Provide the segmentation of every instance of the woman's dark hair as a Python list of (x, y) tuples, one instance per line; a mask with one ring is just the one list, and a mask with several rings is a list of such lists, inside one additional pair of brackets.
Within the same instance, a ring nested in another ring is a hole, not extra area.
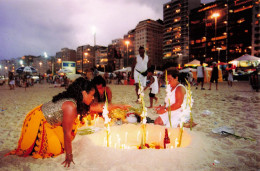
[(84, 91), (84, 90), (88, 93), (92, 90), (94, 89), (94, 85), (89, 81), (82, 77), (81, 77), (77, 79), (66, 89), (68, 90), (64, 91), (53, 97), (52, 102), (55, 102), (62, 99), (67, 98), (72, 98), (76, 100), (77, 104), (77, 113), (80, 114), (80, 119), (82, 122), (82, 119), (86, 114), (89, 110), (90, 107), (83, 102), (83, 98), (82, 91)]
[(106, 82), (104, 78), (102, 76), (98, 75), (99, 76), (94, 77), (92, 81), (94, 85), (98, 85), (102, 84), (103, 87), (106, 87)]
[(167, 74), (172, 76), (172, 77), (176, 79), (176, 77), (180, 76), (179, 75), (179, 71), (176, 69), (171, 69), (167, 71)]

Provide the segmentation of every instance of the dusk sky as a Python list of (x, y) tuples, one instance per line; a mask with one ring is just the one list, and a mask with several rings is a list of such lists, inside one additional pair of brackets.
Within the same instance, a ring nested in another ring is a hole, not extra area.
[[(121, 38), (130, 30), (135, 28), (139, 21), (147, 19), (151, 19), (155, 20), (159, 19), (163, 19), (163, 5), (171, 0), (72, 0), (12, 0), (0, 0), (0, 59), (7, 59), (21, 57), (25, 55), (32, 55), (36, 56), (41, 55), (46, 51), (48, 55), (53, 56), (64, 47), (76, 50), (78, 46), (89, 44), (94, 45), (93, 27), (96, 27), (96, 44), (106, 46), (114, 39)], [(213, 0), (205, 0), (201, 3), (205, 3)]]

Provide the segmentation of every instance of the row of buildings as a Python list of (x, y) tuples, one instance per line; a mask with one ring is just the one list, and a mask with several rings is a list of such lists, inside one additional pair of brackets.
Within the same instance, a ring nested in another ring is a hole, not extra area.
[(162, 67), (166, 63), (182, 65), (194, 59), (199, 59), (209, 63), (213, 61), (218, 61), (227, 62), (247, 53), (256, 56), (260, 57), (260, 25), (259, 21), (260, 17), (260, 0), (219, 0), (206, 4), (201, 4), (200, 0), (172, 0), (163, 5), (163, 21), (159, 19), (156, 21), (149, 19), (139, 22), (136, 27), (129, 31), (121, 38), (113, 40), (107, 47), (96, 45), (85, 45), (79, 46), (76, 50), (64, 48), (54, 56), (46, 58), (42, 56), (24, 56), (20, 58), (9, 60), (3, 60), (0, 62), (1, 70), (13, 70), (22, 65), (30, 65), (38, 69), (39, 73), (54, 72), (60, 69), (62, 61), (75, 61), (77, 72), (82, 73), (94, 67), (103, 68), (108, 71), (112, 71), (124, 67), (130, 66), (138, 53), (139, 46), (144, 46), (145, 50), (151, 61), (151, 64), (158, 68)]

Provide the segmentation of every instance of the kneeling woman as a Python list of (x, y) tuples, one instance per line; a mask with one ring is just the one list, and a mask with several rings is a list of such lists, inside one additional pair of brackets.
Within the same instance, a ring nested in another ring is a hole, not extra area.
[(69, 86), (67, 90), (53, 97), (52, 101), (39, 106), (35, 108), (27, 114), (23, 124), (22, 131), (18, 144), (17, 148), (6, 155), (16, 155), (25, 157), (27, 156), (31, 156), (34, 158), (46, 158), (56, 156), (65, 152), (66, 152), (66, 156), (65, 160), (62, 164), (69, 167), (72, 161), (73, 163), (72, 146), (71, 141), (74, 139), (79, 123), (88, 111), (90, 104), (94, 98), (95, 90), (94, 86), (90, 82), (85, 79), (81, 77), (76, 80)]
[[(169, 70), (168, 72), (167, 79), (171, 89), (170, 98), (171, 121), (172, 126), (173, 128), (177, 128), (181, 121), (181, 117), (183, 117), (184, 121), (184, 123), (189, 121), (190, 117), (190, 114), (182, 110), (182, 105), (184, 101), (185, 103), (186, 97), (186, 89), (178, 80), (178, 74), (179, 74), (178, 70)], [(156, 107), (156, 111), (159, 116), (155, 121), (154, 123), (156, 124), (163, 125), (170, 127), (170, 125), (168, 113), (169, 101), (167, 96), (165, 99), (165, 105)]]

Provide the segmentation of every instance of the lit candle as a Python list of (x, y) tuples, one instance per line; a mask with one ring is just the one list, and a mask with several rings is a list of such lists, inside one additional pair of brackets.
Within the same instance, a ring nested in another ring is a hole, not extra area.
[(96, 126), (96, 113), (94, 116), (94, 126)]
[(178, 145), (178, 138), (176, 138), (175, 141), (175, 149)]

